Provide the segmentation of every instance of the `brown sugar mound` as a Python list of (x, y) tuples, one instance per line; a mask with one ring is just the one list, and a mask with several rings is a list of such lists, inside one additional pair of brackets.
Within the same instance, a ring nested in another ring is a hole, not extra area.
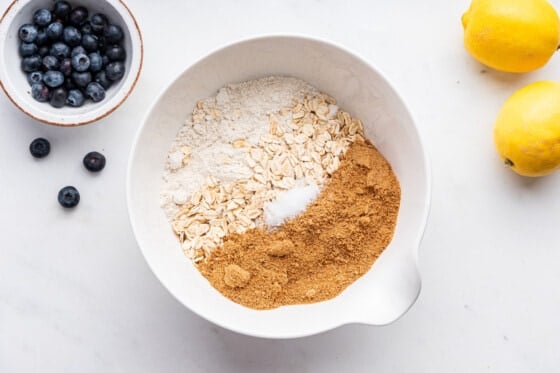
[(350, 147), (340, 165), (315, 201), (301, 214), (271, 232), (263, 228), (254, 229), (242, 234), (233, 234), (225, 238), (223, 248), (213, 251), (206, 260), (198, 263), (198, 269), (218, 291), (235, 302), (254, 309), (270, 309), (285, 305), (317, 302), (333, 298), (370, 269), (378, 257), (391, 241), (396, 223), (400, 202), (400, 187), (397, 179), (388, 163), (372, 144), (365, 142), (355, 142)]

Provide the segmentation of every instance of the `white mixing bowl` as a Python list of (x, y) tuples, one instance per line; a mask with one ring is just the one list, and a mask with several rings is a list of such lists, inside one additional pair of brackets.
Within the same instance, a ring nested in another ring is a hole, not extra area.
[[(426, 155), (413, 120), (403, 101), (379, 71), (363, 60), (333, 44), (302, 37), (270, 36), (239, 42), (217, 51), (190, 67), (173, 82), (156, 101), (139, 131), (130, 158), (127, 185), (128, 208), (133, 229), (145, 259), (162, 284), (184, 305), (201, 316), (225, 328), (248, 335), (272, 338), (287, 338), (311, 335), (350, 323), (381, 325), (391, 323), (405, 313), (415, 301), (420, 291), (421, 282), (417, 266), (417, 252), (427, 219), (430, 199), (430, 174)], [(199, 99), (214, 95), (225, 84), (263, 77), (272, 75), (286, 75), (302, 79), (336, 98), (340, 106), (364, 122), (366, 135), (391, 164), (401, 184), (401, 205), (393, 240), (367, 274), (359, 279), (334, 299), (314, 304), (281, 307), (273, 310), (253, 310), (232, 302), (216, 291), (185, 256), (159, 205), (159, 196), (166, 155), (177, 132)]]

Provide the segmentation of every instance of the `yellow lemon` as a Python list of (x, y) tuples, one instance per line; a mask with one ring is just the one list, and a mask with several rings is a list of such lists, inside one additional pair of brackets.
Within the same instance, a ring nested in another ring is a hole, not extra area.
[(464, 30), (464, 44), (468, 52), (478, 61), (497, 70), (509, 72), (528, 72), (539, 68), (546, 64), (559, 46), (560, 32), (560, 23), (557, 12), (547, 0), (473, 0), (469, 9), (462, 15), (462, 22)]
[(560, 167), (560, 83), (551, 81), (540, 81), (528, 85), (515, 92), (504, 104), (499, 113), (494, 128), (494, 141), (498, 152), (505, 164), (509, 166), (520, 175), (535, 177), (550, 174)]

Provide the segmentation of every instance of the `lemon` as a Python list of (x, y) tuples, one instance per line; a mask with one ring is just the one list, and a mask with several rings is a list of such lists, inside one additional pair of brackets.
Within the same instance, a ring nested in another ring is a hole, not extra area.
[(507, 99), (500, 111), (496, 120), (494, 130), (494, 141), (498, 152), (505, 164), (509, 166), (520, 175), (535, 177), (550, 174), (560, 167), (560, 83), (551, 81), (540, 81), (528, 85), (520, 89)]
[(556, 10), (547, 0), (473, 0), (469, 9), (462, 15), (462, 22), (464, 30), (464, 44), (468, 52), (478, 61), (497, 70), (509, 72), (528, 72), (539, 68), (546, 64), (559, 46), (560, 32), (560, 23)]

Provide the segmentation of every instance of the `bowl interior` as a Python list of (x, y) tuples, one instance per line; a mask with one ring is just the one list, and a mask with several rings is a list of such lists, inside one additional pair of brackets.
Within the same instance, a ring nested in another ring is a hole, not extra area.
[[(132, 225), (143, 254), (154, 272), (168, 290), (185, 305), (202, 316), (224, 327), (246, 334), (268, 337), (293, 337), (314, 334), (348, 322), (361, 322), (380, 325), (392, 322), (406, 311), (416, 299), (420, 289), (420, 280), (416, 265), (417, 250), (426, 219), (429, 200), (429, 181), (426, 159), (413, 122), (404, 104), (382, 75), (360, 59), (337, 47), (323, 42), (297, 37), (267, 37), (234, 44), (210, 55), (184, 72), (160, 97), (152, 109), (139, 133), (130, 160), (128, 180), (128, 201)], [(168, 149), (178, 130), (198, 100), (213, 95), (223, 85), (271, 75), (286, 75), (302, 79), (336, 98), (340, 106), (363, 121), (367, 136), (390, 162), (401, 184), (402, 199), (395, 234), (391, 243), (369, 272), (332, 300), (308, 305), (289, 306), (267, 311), (255, 311), (236, 304), (219, 294), (184, 256), (176, 239), (159, 206), (159, 195), (164, 164)]]
[(31, 97), (30, 88), (26, 75), (21, 69), (21, 58), (18, 52), (19, 42), (18, 31), (20, 26), (26, 23), (31, 23), (33, 13), (40, 8), (52, 9), (54, 0), (15, 0), (4, 14), (0, 24), (0, 41), (2, 42), (0, 52), (0, 80), (4, 89), (12, 101), (23, 111), (36, 119), (52, 124), (69, 125), (84, 124), (103, 116), (121, 103), (135, 83), (141, 64), (142, 57), (140, 33), (128, 8), (120, 0), (75, 0), (69, 2), (74, 6), (82, 5), (88, 9), (90, 16), (95, 13), (104, 13), (108, 18), (110, 22), (119, 25), (123, 29), (124, 35), (123, 45), (127, 53), (127, 57), (125, 61), (125, 76), (107, 90), (105, 99), (97, 103), (89, 101), (81, 107), (77, 108), (68, 107), (54, 108), (47, 103), (41, 103), (36, 101)]

